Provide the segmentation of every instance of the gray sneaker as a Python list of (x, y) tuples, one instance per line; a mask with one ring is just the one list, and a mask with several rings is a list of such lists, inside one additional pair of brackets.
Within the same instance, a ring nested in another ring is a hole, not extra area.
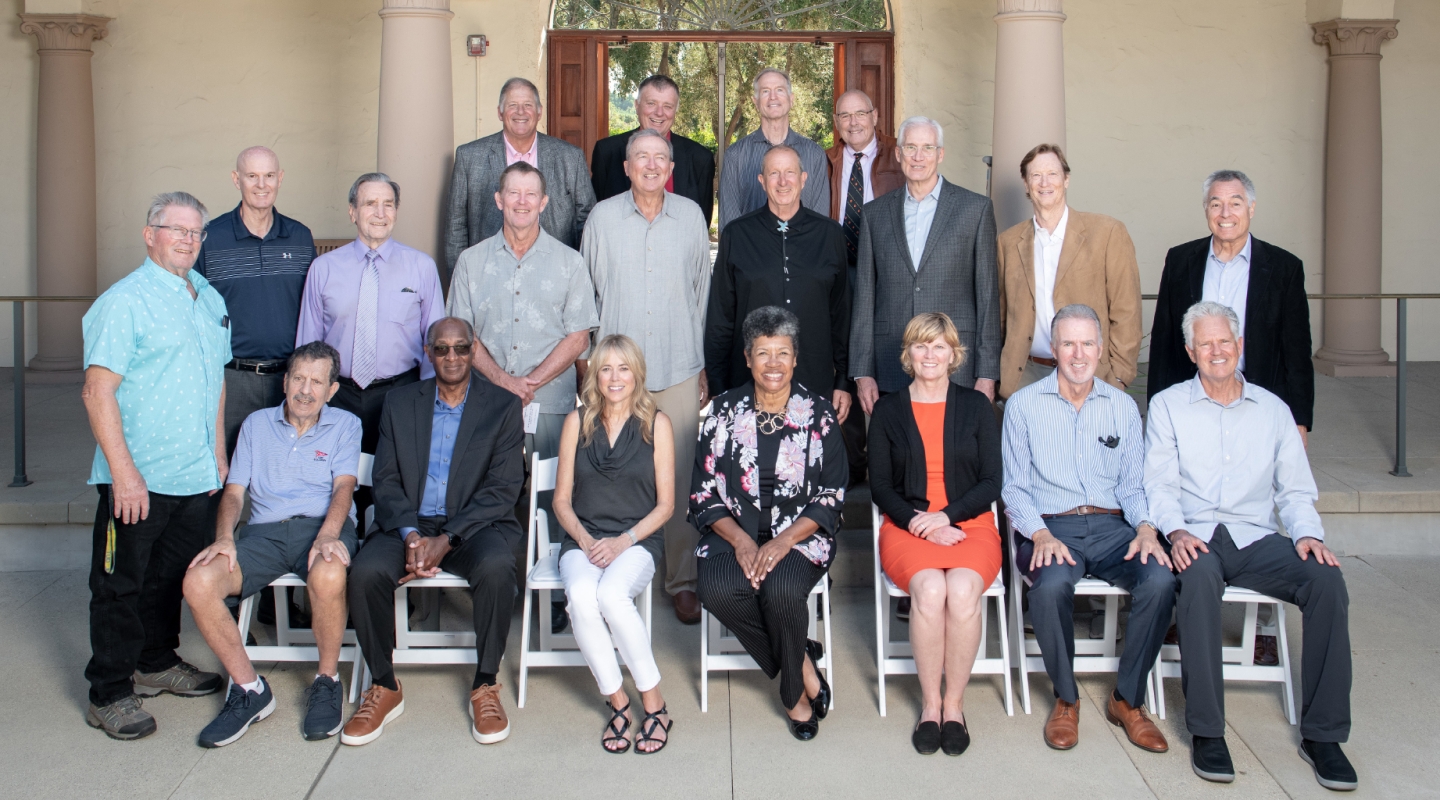
[(119, 740), (130, 740), (142, 738), (154, 733), (157, 729), (154, 717), (142, 709), (142, 700), (133, 694), (103, 707), (98, 707), (92, 704), (88, 708), (86, 720), (90, 726), (103, 730), (109, 737)]
[(170, 668), (163, 671), (152, 673), (136, 672), (133, 677), (134, 692), (145, 697), (153, 697), (165, 692), (182, 697), (197, 697), (207, 695), (218, 691), (224, 683), (219, 674), (201, 671), (192, 665), (182, 661)]

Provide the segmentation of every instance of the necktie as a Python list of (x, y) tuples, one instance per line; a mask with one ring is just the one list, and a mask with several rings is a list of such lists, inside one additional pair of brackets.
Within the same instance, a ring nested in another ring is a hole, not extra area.
[(854, 262), (858, 254), (859, 221), (864, 195), (864, 180), (862, 163), (863, 153), (856, 153), (850, 174), (843, 220), (843, 232), (850, 260)]
[(366, 263), (361, 278), (356, 315), (355, 334), (352, 350), (351, 377), (363, 390), (377, 377), (378, 281), (378, 268), (375, 263), (378, 253), (371, 249), (365, 256)]

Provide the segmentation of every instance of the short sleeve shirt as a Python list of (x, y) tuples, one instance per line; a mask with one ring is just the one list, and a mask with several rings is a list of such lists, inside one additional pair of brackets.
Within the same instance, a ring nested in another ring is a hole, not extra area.
[[(225, 364), (231, 359), (229, 320), (223, 299), (198, 272), (190, 271), (187, 279), (198, 295), (192, 301), (185, 280), (149, 260), (102, 294), (83, 317), (84, 367), (101, 366), (123, 377), (117, 393), (123, 433), (129, 453), (151, 492), (180, 496), (193, 495), (221, 488), (216, 459), (216, 424)], [(103, 452), (97, 445), (89, 484), (111, 484), (113, 480)]]
[[(278, 407), (260, 409), (248, 416), (241, 428), (226, 483), (247, 487), (252, 504), (251, 524), (267, 524), (297, 517), (323, 518), (328, 513), (335, 479), (341, 476), (358, 476), (358, 464), (361, 446), (361, 424), (358, 417), (342, 409), (326, 406), (315, 424), (301, 436), (286, 418), (284, 402)], [(352, 502), (349, 514), (355, 519), (355, 508)]]

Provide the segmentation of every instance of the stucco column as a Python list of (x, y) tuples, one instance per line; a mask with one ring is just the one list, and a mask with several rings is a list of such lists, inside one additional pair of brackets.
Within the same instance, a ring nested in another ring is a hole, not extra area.
[[(105, 36), (110, 18), (80, 14), (21, 14), (21, 32), (37, 36), (39, 59), (38, 121), (36, 176), (37, 255), (37, 290), (41, 296), (94, 296), (97, 287), (96, 170), (94, 109), (91, 66), (92, 42)], [(83, 340), (81, 326), (85, 305), (40, 303), (38, 313), (38, 355), (30, 362), (31, 369), (47, 371), (79, 370), (82, 365)]]
[(378, 169), (399, 183), (403, 195), (394, 238), (435, 258), (443, 279), (447, 279), (441, 245), (444, 204), (454, 149), (453, 103), (451, 69), (449, 0), (383, 0), (381, 67), (379, 92)]
[(1063, 44), (1063, 0), (998, 0), (994, 114), (992, 146), (992, 196), (998, 229), (1002, 231), (1032, 215), (1019, 172), (1019, 162), (1030, 149), (1042, 143), (1066, 144)]
[[(1315, 42), (1330, 48), (1325, 191), (1325, 293), (1378, 293), (1381, 289), (1382, 221), (1382, 168), (1380, 44), (1397, 36), (1396, 20), (1335, 19), (1313, 25)], [(1314, 358), (1317, 370), (1337, 377), (1394, 375), (1394, 368), (1381, 345), (1381, 300), (1328, 300), (1324, 307), (1323, 345)]]

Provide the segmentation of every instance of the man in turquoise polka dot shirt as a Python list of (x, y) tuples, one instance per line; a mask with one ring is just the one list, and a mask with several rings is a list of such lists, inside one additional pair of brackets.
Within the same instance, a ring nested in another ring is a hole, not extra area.
[(166, 692), (187, 697), (209, 694), (221, 688), (221, 676), (200, 671), (178, 656), (183, 579), (189, 561), (207, 544), (215, 527), (211, 498), (222, 486), (228, 470), (223, 432), (224, 366), (231, 358), (229, 320), (223, 299), (193, 267), (205, 235), (206, 209), (196, 198), (182, 191), (158, 195), (150, 206), (143, 234), (147, 251), (146, 262), (99, 297), (83, 319), (85, 368), (84, 403), (98, 445), (89, 480), (99, 492), (92, 556), (90, 619), (92, 656), (85, 673), (90, 684), (87, 722), (115, 739), (138, 739), (156, 731), (155, 719), (141, 707), (140, 697)]

